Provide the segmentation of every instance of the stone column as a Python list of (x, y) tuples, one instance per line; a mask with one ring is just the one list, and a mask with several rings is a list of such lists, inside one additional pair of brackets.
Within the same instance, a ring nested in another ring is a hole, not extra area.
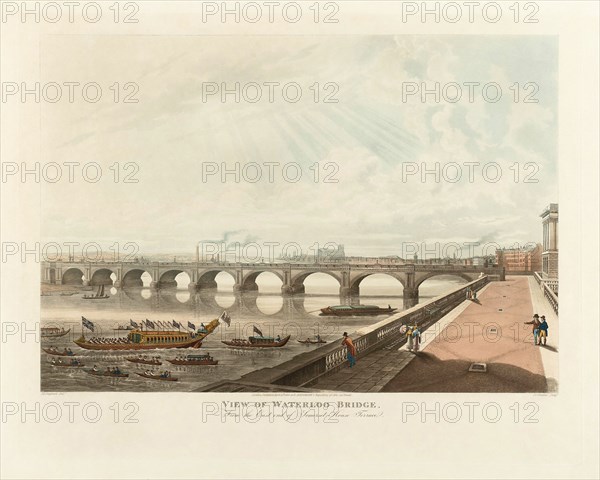
[(419, 302), (419, 293), (417, 287), (405, 287), (403, 293), (404, 307), (409, 308), (415, 305)]
[(116, 288), (120, 288), (122, 285), (122, 280), (123, 274), (122, 276), (123, 266), (119, 264), (115, 270), (116, 279), (114, 280), (113, 285)]
[(159, 267), (153, 267), (151, 270), (152, 281), (150, 284), (150, 288), (157, 289), (161, 288), (160, 287), (160, 272)]

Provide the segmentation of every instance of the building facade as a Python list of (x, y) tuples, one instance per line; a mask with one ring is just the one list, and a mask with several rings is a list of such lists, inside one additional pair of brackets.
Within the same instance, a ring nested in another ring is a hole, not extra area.
[(505, 249), (507, 248), (496, 250), (496, 262), (499, 266), (504, 267), (506, 272), (524, 272), (531, 273), (540, 271), (542, 264), (542, 245), (538, 244), (519, 248)]
[(558, 279), (558, 204), (549, 204), (544, 210), (540, 216), (542, 218), (543, 232), (542, 264), (541, 269), (543, 279)]

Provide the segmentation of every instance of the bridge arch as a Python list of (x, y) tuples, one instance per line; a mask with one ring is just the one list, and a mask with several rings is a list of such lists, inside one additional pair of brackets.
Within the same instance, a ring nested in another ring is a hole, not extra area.
[(116, 280), (116, 273), (110, 269), (103, 267), (92, 271), (90, 280), (89, 284), (92, 286), (105, 285), (113, 285), (113, 275)]
[(82, 270), (78, 268), (73, 267), (68, 269), (62, 273), (62, 278), (61, 283), (64, 285), (83, 285), (83, 280), (84, 274)]
[(225, 269), (213, 269), (209, 270), (206, 270), (199, 272), (197, 281), (196, 282), (196, 288), (199, 290), (214, 289), (218, 289), (218, 283), (216, 280), (217, 274), (224, 273), (232, 277), (235, 285), (236, 281), (236, 272)]
[(161, 273), (159, 279), (159, 285), (162, 287), (177, 287), (178, 283), (176, 277), (183, 273), (187, 275), (189, 279), (188, 284), (192, 282), (193, 274), (189, 271), (181, 269), (170, 269), (172, 270), (167, 270)]
[(334, 272), (327, 270), (319, 270), (315, 271), (302, 272), (292, 276), (291, 281), (291, 293), (305, 293), (305, 287), (304, 283), (307, 278), (312, 275), (318, 273), (325, 274), (330, 276), (334, 278), (339, 284), (341, 288), (343, 284), (343, 281), (340, 275)]
[[(122, 286), (132, 286), (143, 287), (144, 283), (142, 277), (145, 273), (151, 276), (151, 273), (146, 270), (137, 268), (134, 268), (123, 272), (123, 277), (121, 283)], [(153, 279), (151, 277), (151, 282)]]
[(283, 287), (285, 280), (283, 273), (275, 270), (258, 270), (249, 272), (242, 277), (242, 282), (241, 286), (243, 291), (258, 291), (258, 285), (256, 282), (257, 277), (264, 273), (272, 274), (281, 280)]
[(418, 289), (421, 284), (425, 281), (433, 277), (440, 276), (451, 276), (458, 277), (468, 282), (470, 282), (478, 278), (480, 274), (471, 274), (459, 272), (447, 272), (441, 271), (439, 272), (429, 272), (418, 275), (415, 279), (415, 288)]
[(391, 277), (396, 280), (401, 284), (403, 289), (406, 287), (406, 278), (403, 274), (398, 274), (382, 271), (371, 271), (369, 272), (360, 273), (350, 279), (349, 293), (352, 295), (359, 295), (360, 291), (360, 285), (362, 281), (369, 277), (373, 275), (383, 275)]

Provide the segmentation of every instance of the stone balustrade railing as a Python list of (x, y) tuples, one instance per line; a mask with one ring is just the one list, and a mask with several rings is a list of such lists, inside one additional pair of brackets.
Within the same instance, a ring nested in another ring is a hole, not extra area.
[(558, 297), (556, 293), (558, 290), (558, 280), (553, 280), (543, 279), (538, 272), (535, 272), (534, 276), (540, 287), (543, 291), (545, 297), (548, 301), (552, 307), (556, 314), (558, 314)]
[[(424, 331), (465, 300), (467, 289), (479, 290), (489, 282), (489, 276), (485, 276), (460, 287), (447, 294), (437, 297), (368, 327), (359, 330), (351, 335), (356, 348), (358, 358), (392, 343), (398, 342), (398, 347), (407, 340), (400, 332), (401, 325), (416, 324)], [(347, 352), (345, 347), (341, 346), (341, 337), (339, 341), (297, 356), (292, 359), (277, 366), (256, 371), (243, 376), (243, 380), (254, 382), (293, 386), (309, 386), (321, 377), (328, 375), (338, 370), (345, 364)]]

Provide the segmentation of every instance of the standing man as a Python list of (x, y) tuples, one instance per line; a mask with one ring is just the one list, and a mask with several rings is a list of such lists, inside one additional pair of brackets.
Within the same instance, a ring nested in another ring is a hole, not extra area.
[(532, 321), (526, 322), (523, 323), (526, 324), (531, 324), (532, 326), (532, 330), (534, 338), (534, 344), (538, 346), (539, 325), (540, 327), (541, 322), (540, 322), (538, 314), (537, 313), (533, 315), (533, 317)]
[(548, 334), (548, 324), (544, 315), (541, 316), (541, 321), (539, 327), (539, 345), (542, 345), (542, 339), (544, 347), (546, 345), (546, 341)]
[(343, 337), (342, 345), (347, 347), (347, 357), (349, 364), (350, 369), (355, 365), (356, 361), (355, 356), (356, 358), (356, 349), (351, 339), (345, 331)]

